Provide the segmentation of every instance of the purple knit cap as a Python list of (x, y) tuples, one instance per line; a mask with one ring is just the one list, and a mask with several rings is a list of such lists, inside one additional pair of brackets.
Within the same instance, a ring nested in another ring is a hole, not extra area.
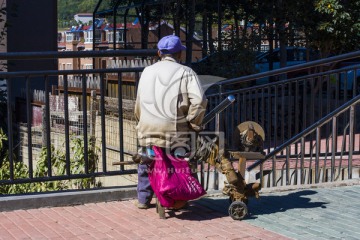
[(186, 47), (181, 44), (181, 41), (179, 37), (174, 35), (170, 35), (166, 36), (161, 39), (160, 40), (157, 45), (159, 50), (160, 50), (161, 54), (173, 54), (181, 51), (186, 49)]

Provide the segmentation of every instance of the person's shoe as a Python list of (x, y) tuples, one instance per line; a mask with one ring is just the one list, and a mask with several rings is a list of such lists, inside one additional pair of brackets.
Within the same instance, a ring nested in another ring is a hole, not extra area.
[(137, 208), (142, 209), (148, 209), (149, 207), (149, 205), (147, 204), (139, 203), (137, 200), (134, 204)]

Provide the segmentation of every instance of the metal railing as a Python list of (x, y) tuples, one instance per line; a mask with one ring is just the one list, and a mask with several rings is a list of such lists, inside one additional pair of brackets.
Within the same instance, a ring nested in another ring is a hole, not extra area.
[[(136, 167), (127, 165), (113, 166), (114, 161), (126, 162), (129, 157), (129, 153), (137, 150), (134, 119), (132, 119), (133, 111), (134, 94), (131, 94), (132, 99), (123, 99), (125, 82), (122, 77), (131, 73), (133, 77), (132, 85), (136, 86), (143, 67), (107, 69), (25, 71), (13, 72), (0, 72), (0, 78), (6, 80), (7, 94), (7, 144), (9, 168), (9, 177), (0, 179), (0, 185), (92, 178), (104, 176), (123, 175), (136, 173)], [(0, 59), (7, 60), (77, 58), (113, 58), (118, 56), (147, 57), (156, 55), (156, 50), (117, 50), (113, 51), (56, 52), (12, 53), (0, 53)], [(35, 83), (43, 82), (44, 101), (39, 102), (33, 101), (34, 90), (32, 85)], [(25, 98), (18, 97), (13, 101), (13, 87), (18, 85), (19, 80), (24, 81)], [(108, 98), (108, 79), (109, 75), (117, 84), (117, 98)], [(39, 176), (37, 166), (43, 156), (41, 152), (45, 153), (46, 172)], [(17, 162), (22, 162), (26, 167), (27, 176), (16, 176)], [(96, 78), (99, 82), (99, 88), (88, 88), (89, 76)], [(54, 163), (59, 157), (63, 157), (64, 171), (59, 171), (60, 167)], [(74, 167), (73, 157), (81, 158), (83, 165)], [(61, 81), (60, 85), (50, 86), (54, 78)], [(70, 82), (74, 80), (80, 81), (79, 87), (75, 88)], [(81, 142), (81, 149), (76, 149), (73, 140)], [(21, 110), (13, 108), (21, 104)], [(55, 93), (57, 94), (57, 98), (50, 96)], [(36, 139), (35, 135), (42, 135)], [(70, 97), (75, 100), (70, 101)]]
[[(121, 164), (114, 167), (113, 162), (126, 162), (137, 148), (134, 119), (132, 115), (137, 82), (143, 67), (106, 69), (26, 71), (0, 73), (0, 78), (6, 79), (8, 91), (7, 99), (13, 99), (12, 89), (19, 79), (24, 81), (25, 97), (22, 101), (21, 116), (15, 116), (19, 111), (11, 100), (7, 102), (7, 148), (10, 153), (21, 153), (22, 159), (16, 159), (13, 154), (9, 154), (9, 178), (0, 180), (0, 185), (89, 178), (94, 177), (128, 175), (136, 172), (135, 166)], [(357, 95), (358, 80), (356, 75), (348, 75), (349, 71), (357, 72), (358, 66), (303, 75), (256, 86), (256, 81), (283, 79), (285, 74), (290, 75), (304, 69), (311, 71), (319, 67), (360, 56), (360, 51), (300, 65), (224, 81), (216, 84), (208, 92), (209, 110), (230, 94), (235, 95), (236, 102), (220, 114), (216, 124), (211, 123), (209, 128), (215, 127), (225, 132), (227, 148), (232, 148), (233, 129), (243, 121), (250, 120), (260, 123), (265, 129), (265, 149), (268, 154), (285, 142)], [(111, 51), (61, 52), (33, 53), (0, 53), (0, 60), (79, 58), (101, 58), (121, 56), (135, 56), (140, 57), (155, 56), (156, 50), (117, 50)], [(82, 155), (84, 163), (81, 170), (75, 173), (72, 168), (73, 164), (72, 160), (75, 154), (72, 138), (82, 139)], [(32, 102), (33, 82), (43, 83), (45, 103)], [(61, 150), (64, 157), (65, 169), (62, 173), (54, 172), (54, 162), (52, 157)], [(291, 152), (282, 149), (275, 155), (279, 159), (290, 156), (295, 158), (304, 152), (302, 148), (295, 145)], [(37, 176), (36, 167), (42, 156), (41, 151), (46, 152), (46, 174)], [(14, 173), (18, 160), (27, 165), (27, 176), (18, 178)], [(337, 129), (331, 133), (336, 134), (347, 125), (349, 118), (342, 115), (337, 117)], [(360, 152), (356, 145), (351, 149), (333, 151), (334, 156), (341, 156)], [(87, 82), (90, 76), (100, 80), (99, 88), (89, 89)], [(329, 137), (332, 127), (324, 123), (324, 127), (319, 130), (320, 136)], [(124, 81), (123, 76), (129, 73), (135, 78), (131, 84), (134, 89), (128, 92), (129, 80)], [(110, 80), (115, 83), (116, 87), (114, 97), (108, 97)], [(61, 79), (61, 85), (54, 89), (50, 86), (52, 78)], [(70, 87), (71, 76), (77, 76), (78, 88), (74, 89)], [(95, 170), (91, 164), (94, 151), (99, 159)], [(301, 155), (308, 159), (314, 153), (308, 152)], [(302, 139), (306, 142), (314, 142), (308, 135)], [(50, 97), (50, 92), (57, 94), (58, 98)], [(323, 157), (328, 153), (320, 152), (319, 156)], [(18, 119), (27, 124), (20, 126)], [(354, 134), (358, 131), (354, 123)], [(52, 130), (59, 125), (61, 129)], [(42, 135), (34, 142), (37, 135)], [(41, 123), (40, 127), (36, 124)]]
[[(355, 144), (355, 122), (356, 124), (355, 109), (360, 101), (360, 95), (356, 96), (335, 110), (294, 136), (275, 148), (275, 149), (265, 156), (265, 158), (257, 161), (247, 168), (249, 172), (266, 161), (272, 159), (273, 163), (271, 167), (272, 175), (272, 186), (276, 186), (280, 180), (285, 180), (285, 185), (290, 185), (293, 179), (293, 184), (315, 183), (338, 180), (343, 168), (347, 168), (347, 178), (350, 179), (352, 178), (353, 157)], [(276, 162), (278, 157), (283, 158), (285, 168), (285, 173), (277, 179), (276, 172)], [(348, 123), (340, 129), (343, 135), (338, 136), (338, 120), (341, 115), (348, 115)], [(322, 128), (328, 128), (328, 123), (330, 123), (331, 129), (330, 134), (325, 136), (321, 136)], [(297, 146), (301, 151), (295, 156), (291, 157), (292, 151)], [(294, 160), (295, 164), (291, 167), (293, 172), (290, 177), (290, 160)], [(264, 177), (263, 168), (260, 168), (260, 179)], [(343, 166), (343, 160), (345, 151), (347, 152), (346, 162)], [(337, 148), (341, 153), (340, 158), (336, 159)], [(285, 159), (280, 153), (285, 150)], [(305, 173), (307, 168), (308, 174)], [(330, 160), (330, 166), (328, 163)], [(336, 166), (338, 169), (336, 172)]]
[[(335, 127), (329, 123), (324, 124), (320, 129), (312, 125), (334, 111), (345, 108), (348, 101), (353, 99), (359, 94), (360, 68), (359, 64), (328, 70), (332, 65), (360, 57), (360, 51), (358, 51), (325, 59), (248, 76), (221, 81), (208, 90), (208, 96), (210, 108), (231, 93), (236, 99), (235, 103), (221, 114), (220, 128), (225, 132), (226, 142), (226, 148), (235, 149), (239, 147), (234, 145), (234, 138), (239, 137), (232, 134), (239, 124), (246, 121), (254, 121), (263, 126), (265, 133), (264, 149), (268, 159), (274, 160), (260, 165), (260, 171), (266, 170), (267, 179), (260, 178), (265, 186), (276, 186), (280, 184), (292, 184), (317, 183), (321, 181), (335, 181), (337, 177), (328, 177), (327, 172), (326, 160), (329, 155), (334, 156), (339, 160), (333, 162), (338, 168), (337, 174), (342, 174), (342, 178), (351, 177), (352, 172), (344, 173), (343, 158), (354, 154), (358, 155), (360, 151), (360, 144), (354, 144), (349, 148), (349, 136), (348, 129), (349, 121), (355, 124), (350, 134), (356, 134), (356, 141), (360, 140), (360, 129), (356, 119), (359, 112), (354, 110), (353, 114), (349, 115), (344, 114), (337, 116)], [(309, 127), (314, 127), (314, 131), (318, 131), (315, 139), (312, 134), (304, 134), (303, 144), (288, 142)], [(319, 180), (319, 160), (314, 161), (318, 164), (312, 167), (314, 154), (324, 159), (323, 170), (323, 177)], [(319, 143), (328, 142), (329, 136), (338, 136), (338, 141), (324, 149)], [(308, 181), (305, 181), (304, 168), (300, 168), (302, 172), (298, 174), (297, 163), (306, 164), (308, 169), (306, 175)], [(290, 167), (292, 172), (293, 182), (290, 181)], [(281, 174), (281, 178), (277, 178), (276, 174)], [(300, 163), (299, 159), (300, 155), (303, 159)], [(334, 170), (333, 164), (329, 167)], [(277, 146), (283, 146), (280, 150)]]

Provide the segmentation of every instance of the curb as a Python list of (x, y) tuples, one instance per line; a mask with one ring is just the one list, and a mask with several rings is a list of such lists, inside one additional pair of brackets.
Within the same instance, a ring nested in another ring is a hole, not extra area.
[(51, 193), (43, 193), (24, 195), (16, 195), (6, 196), (0, 197), (0, 210), (1, 212), (17, 210), (24, 209), (29, 209), (49, 207), (53, 207), (68, 206), (85, 204), (90, 203), (104, 202), (124, 200), (132, 199), (137, 197), (136, 187), (122, 187), (120, 188), (101, 189), (91, 190), (81, 190)]
[[(129, 187), (124, 187), (89, 190), (81, 190), (61, 192), (51, 193), (42, 193), (22, 195), (0, 196), (0, 212), (40, 208), (80, 205), (90, 203), (118, 201), (133, 199), (137, 198), (137, 194), (136, 187), (133, 186)], [(335, 182), (330, 182), (315, 184), (296, 185), (266, 188), (261, 190), (259, 194), (301, 190), (304, 189), (325, 188), (340, 187), (347, 186), (360, 185), (360, 178), (358, 179), (346, 180)], [(217, 197), (224, 196), (221, 190), (210, 190), (205, 197)]]

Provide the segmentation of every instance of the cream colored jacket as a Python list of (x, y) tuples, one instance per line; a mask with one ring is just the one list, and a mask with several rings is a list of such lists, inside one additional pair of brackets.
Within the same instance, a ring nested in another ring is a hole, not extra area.
[(182, 65), (178, 63), (172, 57), (165, 57), (160, 61), (150, 66), (146, 67), (142, 73), (138, 86), (137, 95), (135, 106), (135, 116), (138, 122), (137, 127), (138, 138), (140, 146), (146, 146), (153, 145), (161, 147), (169, 147), (172, 142), (174, 134), (180, 135), (201, 130), (201, 125), (206, 109), (207, 101), (205, 97), (197, 75), (191, 68)]

